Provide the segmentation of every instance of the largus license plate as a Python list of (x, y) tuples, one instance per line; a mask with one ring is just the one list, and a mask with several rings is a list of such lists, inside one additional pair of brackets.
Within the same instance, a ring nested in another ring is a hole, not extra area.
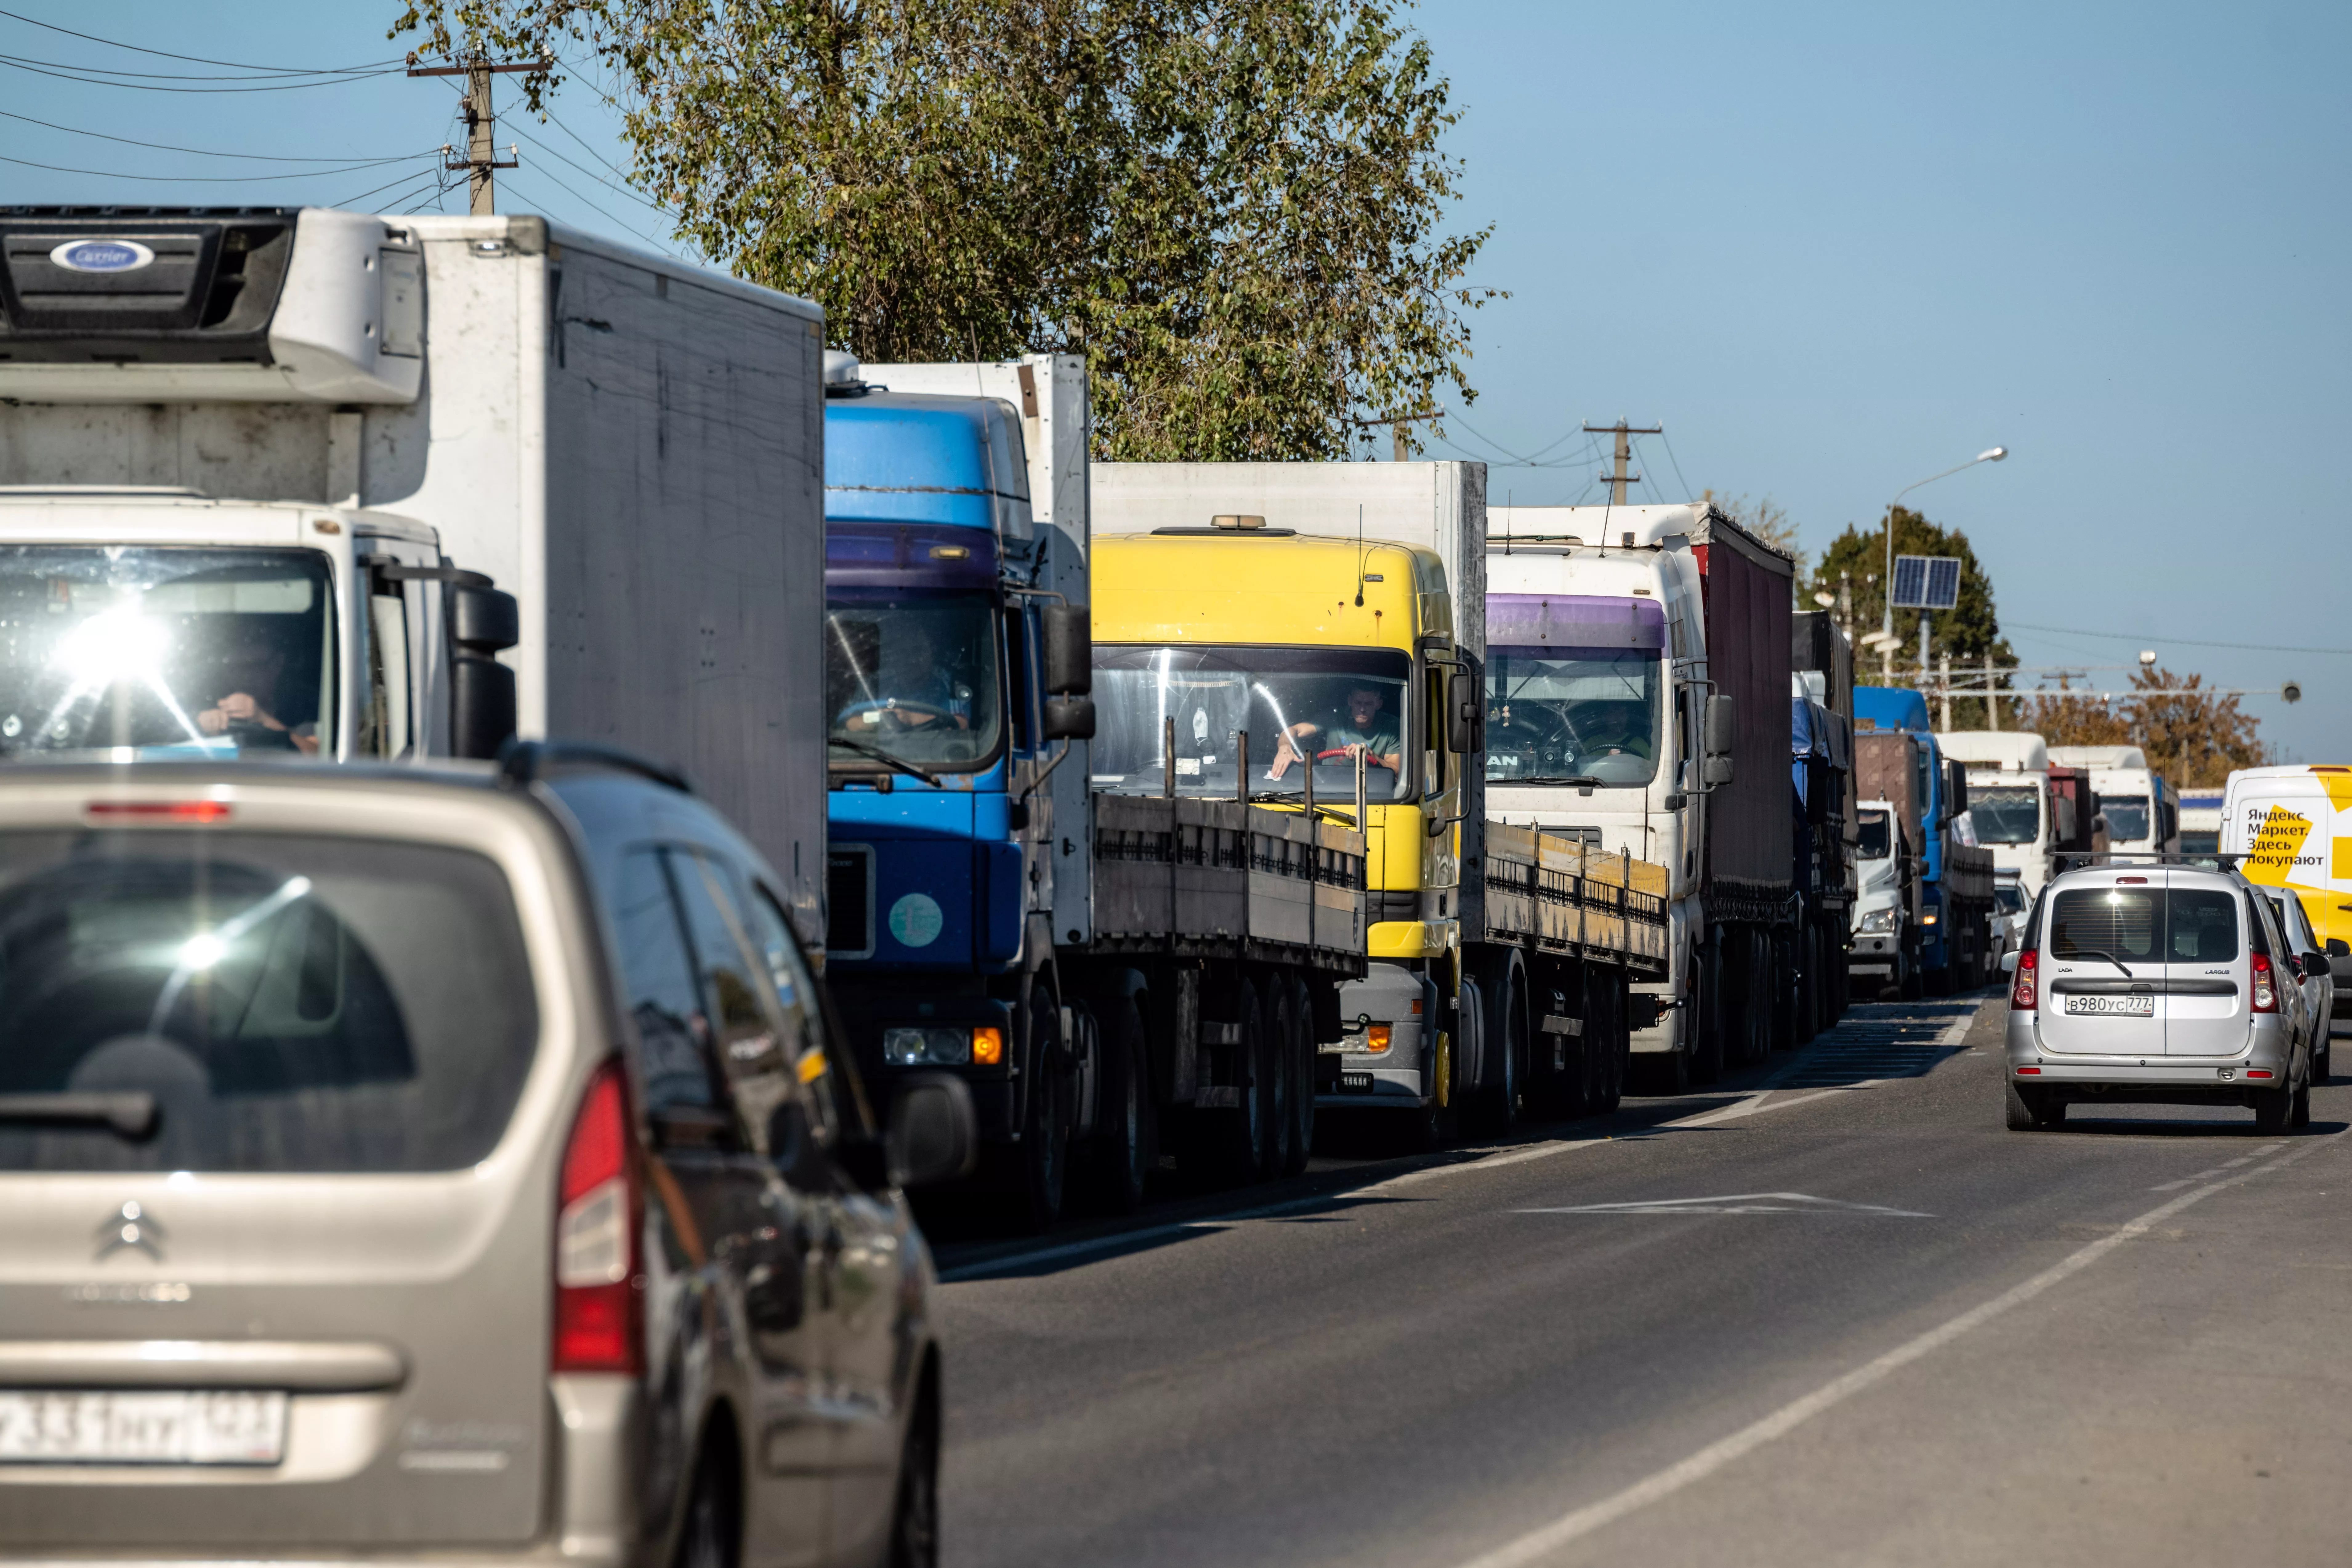
[(2152, 1017), (2154, 1011), (2153, 994), (2092, 995), (2070, 994), (2066, 1000), (2065, 1011), (2070, 1015), (2078, 1015)]

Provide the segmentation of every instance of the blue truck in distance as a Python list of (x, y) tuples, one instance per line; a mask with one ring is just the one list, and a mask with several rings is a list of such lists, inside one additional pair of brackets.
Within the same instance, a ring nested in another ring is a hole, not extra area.
[(1920, 964), (1922, 987), (1931, 995), (1972, 989), (1988, 982), (1991, 965), (1990, 924), (1993, 910), (1991, 851), (1965, 843), (1960, 819), (1968, 808), (1965, 764), (1946, 758), (1931, 727), (1926, 697), (1916, 689), (1859, 686), (1853, 690), (1856, 728), (1910, 732), (1918, 742), (1923, 775), (1917, 794), (1924, 805), (1918, 836), (1923, 868), (1920, 893)]
[(1068, 1201), (1111, 1213), (1133, 1208), (1160, 1162), (1162, 1129), (1181, 1163), (1232, 1182), (1303, 1170), (1312, 1140), (1318, 1040), (1339, 1037), (1338, 984), (1364, 971), (1361, 834), (1239, 802), (1093, 797), (1087, 748), (1094, 731), (1087, 585), (1090, 412), (1083, 359), (1043, 354), (994, 363), (864, 365), (836, 351), (825, 363), (827, 802), (826, 980), (865, 1079), (885, 1096), (906, 1073), (950, 1073), (971, 1090), (984, 1152), (977, 1179), (995, 1214), (1032, 1231), (1053, 1225)]

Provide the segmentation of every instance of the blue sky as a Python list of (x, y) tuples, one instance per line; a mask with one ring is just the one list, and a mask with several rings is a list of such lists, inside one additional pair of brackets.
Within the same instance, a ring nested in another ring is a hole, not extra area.
[[(2338, 470), (2352, 409), (2345, 72), (2352, 64), (2352, 7), (2311, 5), (1637, 6), (1453, 3), (1417, 13), (1465, 116), (1450, 144), (1467, 165), (1461, 220), (1497, 226), (1477, 277), (1514, 294), (1476, 318), (1478, 403), (1451, 432), (1463, 455), (1528, 454), (1587, 420), (1664, 424), (1637, 465), (1676, 500), (1684, 487), (1773, 498), (1816, 551), (1848, 522), (1873, 522), (1895, 490), (1997, 443), (2014, 453), (1909, 497), (1936, 521), (1965, 528), (1991, 574), (2004, 626), (2026, 663), (2129, 664), (2143, 646), (2226, 687), (2305, 686), (2300, 706), (2252, 699), (2264, 732), (2301, 761), (2352, 761), (2352, 656), (2201, 647), (2217, 642), (2351, 649), (2352, 541)], [(421, 153), (455, 137), (450, 85), (393, 75), (296, 92), (166, 92), (94, 85), (0, 64), (0, 110), (181, 149), (358, 160)], [(359, 205), (428, 198), (431, 159), (260, 184), (199, 184), (191, 175), (278, 174), (299, 165), (193, 157), (0, 120), (0, 156), (100, 173), (0, 165), (0, 201), (339, 202), (405, 174)], [(399, 55), (381, 36), (396, 6), (257, 0), (234, 7), (12, 0), (21, 16), (158, 49), (268, 65), (346, 66)], [(662, 240), (661, 216), (612, 187), (604, 162), (625, 165), (610, 111), (583, 85), (558, 98), (560, 125), (503, 121), (499, 142), (527, 138), (500, 205)], [(134, 56), (0, 16), (0, 56), (196, 75), (226, 68)], [(1591, 495), (1591, 462), (1492, 470), (1491, 491), (1527, 505)]]

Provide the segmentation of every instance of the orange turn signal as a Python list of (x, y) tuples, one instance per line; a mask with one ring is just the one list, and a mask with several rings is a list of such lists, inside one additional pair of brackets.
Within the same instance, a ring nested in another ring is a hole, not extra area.
[(971, 1032), (971, 1060), (976, 1065), (1001, 1065), (1003, 1059), (1003, 1034), (1000, 1027), (989, 1026), (975, 1026)]
[(1389, 1051), (1391, 1037), (1391, 1026), (1387, 1024), (1373, 1024), (1367, 1026), (1366, 1051), (1370, 1054), (1381, 1054)]

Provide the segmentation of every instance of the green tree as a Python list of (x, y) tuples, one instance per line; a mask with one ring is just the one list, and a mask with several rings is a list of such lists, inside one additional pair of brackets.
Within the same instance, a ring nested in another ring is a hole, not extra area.
[[(1126, 460), (1345, 458), (1357, 417), (1434, 408), (1443, 387), (1471, 403), (1469, 312), (1496, 294), (1463, 282), (1492, 228), (1444, 233), (1461, 168), (1441, 145), (1458, 116), (1427, 47), (1385, 0), (411, 0), (394, 26), (437, 56), (551, 54), (577, 40), (618, 79), (639, 184), (677, 216), (678, 232), (743, 277), (821, 301), (833, 343), (877, 361), (955, 359), (1046, 350), (1086, 353), (1094, 381), (1097, 456)], [(561, 73), (525, 79), (534, 107), (561, 85)]]
[[(1980, 669), (1989, 654), (2000, 686), (2006, 690), (2011, 679), (1999, 672), (2015, 668), (2016, 657), (2000, 630), (1992, 587), (1962, 531), (1939, 527), (1908, 508), (1894, 508), (1894, 553), (1958, 557), (1963, 564), (1956, 610), (1933, 614), (1930, 665), (1939, 667), (1942, 654), (1951, 655), (1956, 687), (1969, 666)], [(1853, 630), (1857, 638), (1880, 629), (1885, 603), (1885, 537), (1883, 525), (1865, 531), (1849, 525), (1824, 551), (1804, 599), (1814, 594), (1850, 595)], [(1895, 683), (1917, 687), (1937, 670), (1921, 671), (1917, 663), (1919, 610), (1897, 609), (1893, 621), (1898, 642), (1894, 658)], [(1975, 697), (1954, 700), (1953, 724), (1958, 729), (1986, 728), (1984, 703)], [(1863, 684), (1880, 684), (1882, 661), (1867, 649), (1856, 647), (1856, 679)], [(1964, 683), (1981, 686), (1981, 673)]]

